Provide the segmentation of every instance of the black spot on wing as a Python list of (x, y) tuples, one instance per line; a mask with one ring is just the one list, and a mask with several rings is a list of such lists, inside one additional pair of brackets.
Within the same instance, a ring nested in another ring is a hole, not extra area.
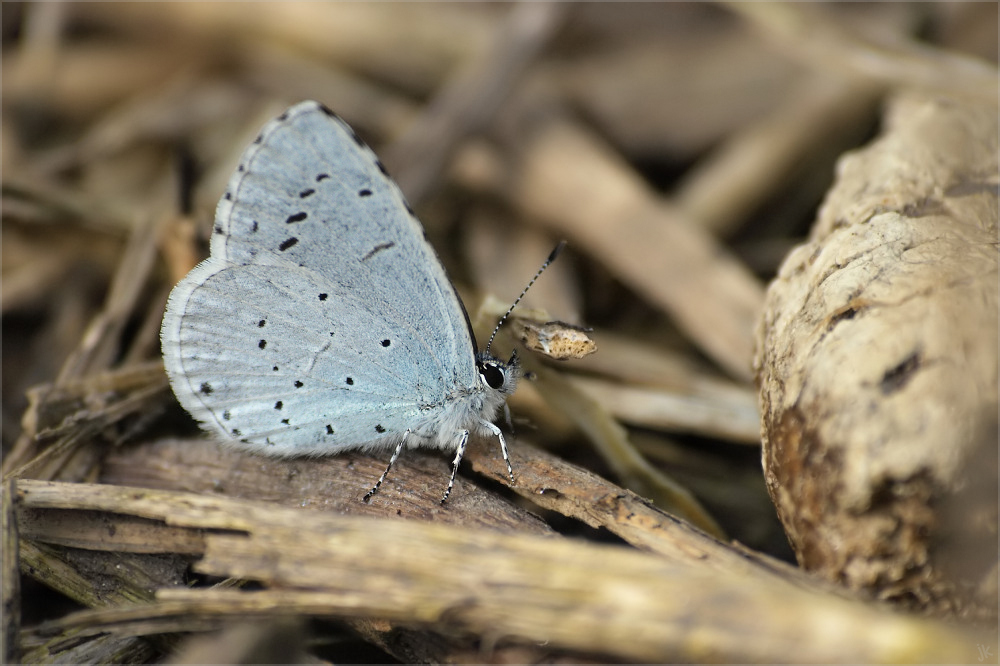
[(320, 182), (326, 179), (330, 179), (330, 175), (326, 173), (320, 173), (315, 178), (316, 182)]
[(361, 197), (368, 197), (372, 195), (372, 191), (369, 189), (366, 188), (359, 190), (358, 195)]
[(326, 424), (326, 433), (330, 435), (334, 435), (334, 430), (330, 424)]
[(286, 224), (290, 224), (300, 222), (306, 219), (308, 215), (306, 212), (300, 212), (289, 216), (286, 220)]
[(302, 381), (296, 380), (294, 383), (294, 387), (296, 388), (300, 388), (305, 385), (303, 383)]
[(384, 176), (389, 177), (389, 174), (381, 160), (377, 159), (375, 161), (375, 165)]
[(311, 188), (307, 188), (299, 193), (299, 197), (301, 198), (305, 198), (310, 196), (314, 194), (315, 190)]
[(324, 104), (320, 103), (317, 103), (317, 108), (326, 115), (332, 118), (340, 119), (337, 114)]
[(199, 392), (205, 395), (209, 395), (214, 392), (213, 387), (207, 382), (203, 382), (199, 388)]
[(290, 237), (278, 245), (280, 251), (285, 251), (292, 247), (298, 243), (298, 239), (294, 237)]
[(227, 192), (224, 193), (223, 198), (223, 199), (228, 201), (232, 199), (232, 197), (231, 193), (227, 191)]
[(285, 418), (286, 419), (281, 419), (281, 423), (286, 425), (290, 425), (290, 423), (289, 419)]
[(346, 380), (346, 384), (349, 385), (353, 385), (354, 383), (354, 379), (351, 377), (347, 377)]
[(266, 325), (266, 321), (265, 319), (261, 319), (258, 323), (258, 327), (263, 327)]
[(266, 348), (267, 342), (266, 340), (262, 339), (260, 339), (258, 344), (258, 348), (262, 350)]
[(223, 419), (227, 421), (231, 419), (231, 414), (229, 410), (225, 410), (222, 415)]
[(283, 402), (281, 401), (277, 401), (274, 406), (275, 411), (276, 410), (281, 410), (283, 407)]
[(288, 111), (285, 111), (277, 117), (278, 122), (279, 121), (284, 121), (288, 119), (289, 115)]
[(256, 220), (252, 222), (251, 231), (252, 233), (256, 233), (258, 230), (259, 226), (257, 221)]
[(391, 339), (383, 339), (381, 342), (381, 346), (385, 347), (389, 347), (391, 343)]
[(320, 301), (326, 301), (328, 298), (328, 294), (326, 293), (319, 293), (318, 297)]
[(375, 431), (380, 434), (384, 433), (387, 431), (386, 430), (381, 424), (377, 424), (375, 427)]

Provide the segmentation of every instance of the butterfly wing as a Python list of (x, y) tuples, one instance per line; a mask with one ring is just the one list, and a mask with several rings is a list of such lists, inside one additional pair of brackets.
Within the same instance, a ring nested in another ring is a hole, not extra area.
[(218, 206), (210, 257), (194, 269), (171, 293), (161, 332), (165, 365), (177, 398), (190, 413), (216, 432), (247, 447), (278, 455), (327, 453), (391, 442), (435, 410), (442, 410), (449, 396), (475, 390), (478, 384), (473, 342), (462, 305), (416, 218), (374, 154), (345, 123), (320, 104), (303, 101), (269, 124), (244, 154)]

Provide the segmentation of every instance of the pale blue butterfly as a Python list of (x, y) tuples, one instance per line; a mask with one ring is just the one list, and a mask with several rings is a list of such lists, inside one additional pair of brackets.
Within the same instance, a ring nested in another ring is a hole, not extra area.
[(378, 159), (349, 126), (323, 105), (309, 100), (296, 105), (265, 126), (242, 157), (217, 207), (210, 257), (194, 268), (172, 291), (160, 331), (165, 368), (177, 399), (205, 428), (235, 446), (271, 456), (327, 455), (349, 450), (393, 450), (389, 465), (365, 498), (366, 502), (379, 488), (403, 447), (455, 448), (455, 456), (443, 503), (449, 495), (471, 432), (498, 438), (512, 484), (514, 480), (505, 438), (493, 421), (515, 389), (521, 373), (516, 355), (505, 362), (477, 349), (466, 311), (409, 205)]

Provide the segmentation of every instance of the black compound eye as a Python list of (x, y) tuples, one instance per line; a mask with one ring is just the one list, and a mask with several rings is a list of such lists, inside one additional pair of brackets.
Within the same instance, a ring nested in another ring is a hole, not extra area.
[(482, 376), (485, 380), (488, 386), (494, 389), (499, 389), (504, 385), (505, 379), (504, 372), (497, 366), (490, 363), (482, 365), (480, 372)]

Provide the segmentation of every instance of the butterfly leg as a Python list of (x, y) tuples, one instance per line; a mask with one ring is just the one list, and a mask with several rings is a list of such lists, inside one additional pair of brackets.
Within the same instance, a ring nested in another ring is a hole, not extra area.
[(514, 477), (512, 468), (505, 439), (502, 432), (499, 427), (492, 423), (484, 420), (483, 422), (498, 439), (500, 443), (503, 457), (507, 467), (510, 480), (512, 487), (514, 484)]
[(441, 504), (445, 503), (452, 490), (457, 471), (464, 454), (470, 434), (468, 430), (463, 430), (453, 463), (451, 474), (447, 488), (441, 500)]
[(411, 431), (407, 429), (394, 451), (386, 468), (381, 475), (374, 486), (369, 490), (363, 498), (363, 502), (367, 503), (371, 498), (379, 489), (400, 454)]
[(503, 410), (506, 424), (511, 433), (514, 434), (514, 425), (512, 419), (511, 411), (509, 405), (505, 402), (503, 405)]

